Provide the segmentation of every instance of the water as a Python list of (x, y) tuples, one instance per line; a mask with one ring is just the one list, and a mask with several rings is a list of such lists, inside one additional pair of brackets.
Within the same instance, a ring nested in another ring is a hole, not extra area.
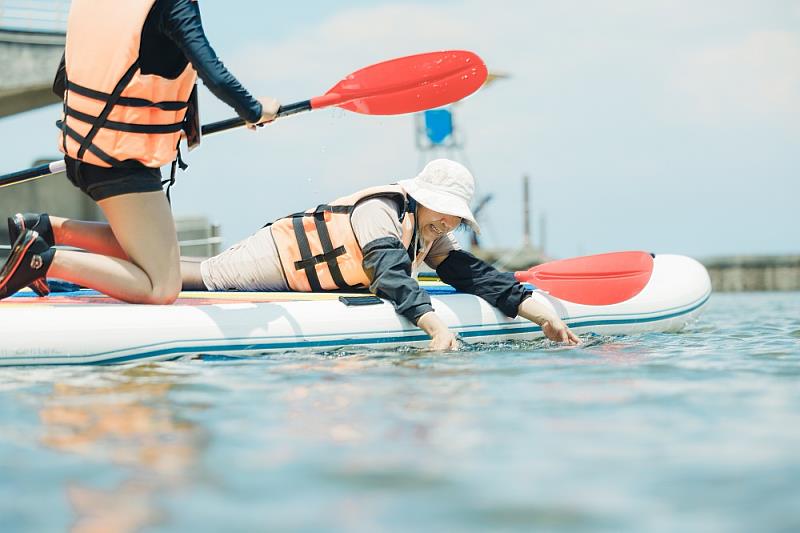
[(120, 367), (0, 369), (0, 531), (366, 531), (656, 531), (751, 532), (800, 531), (800, 294), (714, 295), (703, 318), (685, 333), (587, 338), (584, 347), (567, 349), (540, 342), (521, 345), (484, 346), (465, 353), (433, 355), (413, 351), (279, 355), (251, 361), (188, 361)]

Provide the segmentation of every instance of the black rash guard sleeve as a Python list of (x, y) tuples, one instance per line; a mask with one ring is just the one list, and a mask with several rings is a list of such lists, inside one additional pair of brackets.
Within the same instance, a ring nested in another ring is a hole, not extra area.
[(163, 17), (161, 29), (183, 52), (209, 90), (218, 98), (233, 108), (241, 118), (249, 122), (256, 122), (261, 118), (262, 106), (239, 82), (222, 63), (209, 43), (202, 26), (198, 2), (191, 0), (174, 0), (172, 6), (166, 9)]
[(429, 296), (411, 276), (411, 260), (401, 241), (393, 237), (381, 237), (368, 243), (362, 248), (363, 256), (363, 267), (370, 281), (370, 291), (379, 296), (390, 300), (393, 304), (397, 313), (403, 316), (416, 325), (422, 315), (433, 310)]
[(461, 250), (455, 250), (450, 252), (445, 260), (435, 269), (441, 280), (462, 292), (477, 295), (499, 309), (506, 315), (512, 318), (517, 316), (519, 305), (533, 292), (517, 281), (512, 272), (500, 272), (490, 265), (468, 252)]

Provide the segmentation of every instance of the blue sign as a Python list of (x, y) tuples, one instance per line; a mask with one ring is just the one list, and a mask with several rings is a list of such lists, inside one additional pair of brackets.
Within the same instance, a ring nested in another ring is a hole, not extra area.
[(426, 137), (435, 145), (441, 145), (453, 132), (452, 113), (447, 109), (435, 109), (424, 111)]

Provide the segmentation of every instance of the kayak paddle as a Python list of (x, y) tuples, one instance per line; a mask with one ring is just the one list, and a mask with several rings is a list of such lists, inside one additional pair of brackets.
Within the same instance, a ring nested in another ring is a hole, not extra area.
[(630, 251), (600, 254), (554, 261), (542, 264), (525, 271), (514, 272), (517, 281), (530, 283), (557, 298), (575, 303), (589, 305), (608, 305), (623, 302), (637, 295), (649, 282), (653, 269), (654, 262), (651, 254), (639, 251)]
[[(372, 115), (390, 115), (416, 112), (442, 106), (459, 100), (471, 94), (483, 85), (489, 73), (481, 58), (472, 52), (456, 50), (418, 54), (389, 60), (366, 67), (348, 75), (323, 95), (303, 101), (281, 106), (276, 116), (283, 117), (302, 112), (334, 106), (357, 113)], [(0, 176), (0, 188), (64, 171), (65, 165), (63, 159), (20, 171)], [(237, 117), (201, 126), (202, 135), (211, 135), (243, 126), (246, 121)]]

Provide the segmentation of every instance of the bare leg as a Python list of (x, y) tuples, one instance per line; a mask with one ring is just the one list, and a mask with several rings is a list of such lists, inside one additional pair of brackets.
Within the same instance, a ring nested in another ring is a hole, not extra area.
[(127, 260), (128, 256), (118, 242), (109, 224), (101, 222), (89, 222), (50, 216), (50, 221), (52, 226), (56, 244), (71, 246), (84, 249), (91, 252)]
[(174, 222), (166, 197), (160, 192), (119, 195), (98, 202), (106, 217), (120, 248), (130, 260), (96, 254), (61, 250), (56, 253), (48, 275), (91, 287), (116, 298), (132, 303), (167, 304), (174, 302), (180, 290), (179, 250)]
[(202, 278), (200, 264), (201, 260), (182, 259), (180, 263), (183, 290), (206, 291), (207, 289)]

